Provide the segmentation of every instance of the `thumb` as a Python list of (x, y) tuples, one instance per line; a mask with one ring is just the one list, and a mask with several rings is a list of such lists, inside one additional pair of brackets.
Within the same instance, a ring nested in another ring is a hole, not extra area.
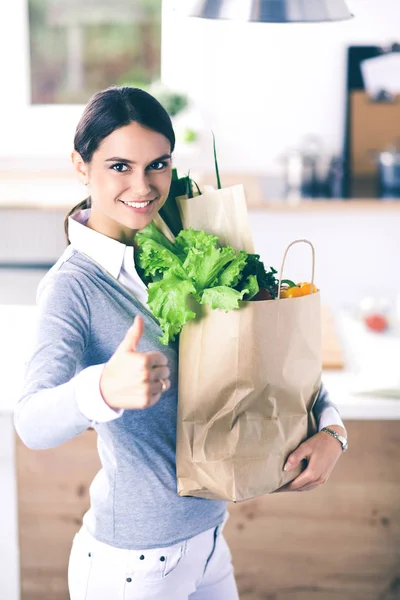
[(307, 458), (310, 454), (307, 445), (303, 443), (292, 453), (288, 457), (284, 466), (284, 471), (288, 471), (292, 470), (298, 466), (303, 459)]
[(120, 345), (120, 349), (126, 352), (136, 352), (138, 344), (143, 333), (144, 329), (144, 322), (142, 316), (136, 316), (133, 324), (128, 330), (125, 336)]

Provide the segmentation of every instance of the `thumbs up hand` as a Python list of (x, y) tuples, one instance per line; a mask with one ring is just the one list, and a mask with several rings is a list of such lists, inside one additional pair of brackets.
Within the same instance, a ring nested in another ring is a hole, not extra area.
[(100, 390), (105, 402), (113, 409), (143, 409), (154, 405), (160, 400), (162, 392), (170, 388), (170, 370), (167, 365), (169, 360), (162, 352), (138, 352), (137, 348), (144, 329), (143, 317), (137, 316), (119, 346), (104, 367), (100, 380)]

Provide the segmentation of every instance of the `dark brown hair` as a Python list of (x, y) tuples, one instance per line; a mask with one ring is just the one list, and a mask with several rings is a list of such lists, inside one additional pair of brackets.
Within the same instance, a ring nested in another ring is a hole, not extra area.
[[(132, 87), (121, 87), (113, 86), (95, 94), (89, 101), (77, 126), (74, 139), (74, 148), (81, 156), (85, 163), (90, 163), (94, 153), (105, 138), (117, 129), (134, 122), (164, 135), (170, 141), (172, 153), (175, 146), (175, 137), (170, 117), (165, 109), (153, 96), (141, 89)], [(91, 208), (91, 197), (89, 196), (71, 209), (65, 217), (64, 224), (67, 246), (70, 242), (68, 235), (68, 217), (82, 209)]]

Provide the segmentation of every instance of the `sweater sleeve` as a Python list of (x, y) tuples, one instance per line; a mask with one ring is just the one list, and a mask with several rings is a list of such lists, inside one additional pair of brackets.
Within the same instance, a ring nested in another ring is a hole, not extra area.
[(84, 290), (78, 280), (70, 273), (58, 271), (54, 274), (45, 276), (38, 288), (37, 298), (38, 312), (33, 350), (26, 365), (22, 392), (14, 412), (14, 422), (17, 433), (26, 446), (33, 449), (43, 449), (55, 447), (71, 439), (85, 430), (94, 423), (89, 415), (82, 412), (82, 405), (87, 405), (88, 385), (92, 386), (92, 397), (101, 399), (99, 388), (99, 381), (102, 369), (100, 365), (91, 366), (79, 371), (79, 366), (89, 339), (90, 325), (90, 310)]
[(323, 383), (321, 382), (319, 393), (316, 401), (314, 405), (313, 410), (315, 416), (318, 424), (318, 431), (321, 431), (322, 428), (331, 425), (338, 425), (344, 428), (345, 427), (339, 413), (338, 409), (334, 403), (330, 400), (328, 392)]

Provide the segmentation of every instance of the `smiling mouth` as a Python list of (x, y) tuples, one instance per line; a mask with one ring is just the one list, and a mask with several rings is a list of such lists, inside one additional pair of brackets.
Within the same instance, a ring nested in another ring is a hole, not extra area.
[(144, 202), (129, 202), (121, 200), (119, 201), (126, 205), (131, 207), (138, 208), (143, 208), (147, 206), (151, 203), (155, 201), (156, 200), (154, 197), (154, 199)]

